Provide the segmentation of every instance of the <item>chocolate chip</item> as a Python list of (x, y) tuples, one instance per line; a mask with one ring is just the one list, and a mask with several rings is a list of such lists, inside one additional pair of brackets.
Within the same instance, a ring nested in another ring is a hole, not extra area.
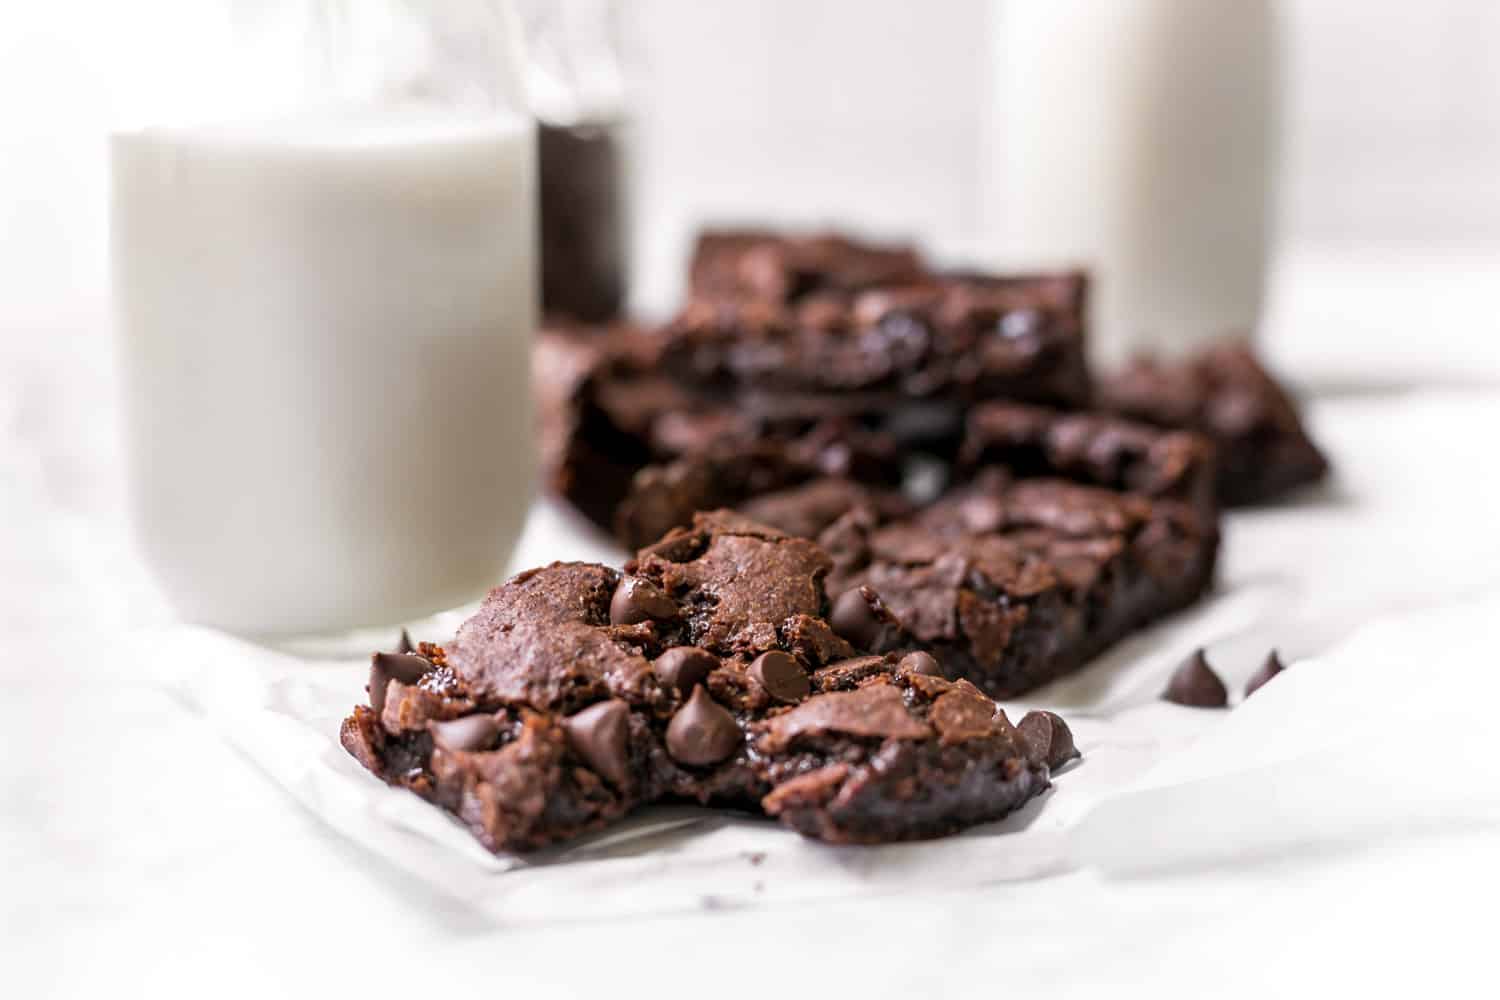
[(838, 635), (857, 647), (866, 650), (874, 650), (882, 638), (886, 622), (877, 611), (874, 604), (876, 597), (867, 587), (859, 587), (844, 592), (834, 601), (829, 618), (829, 624)]
[(499, 737), (501, 729), (494, 717), (487, 714), (476, 714), (448, 721), (433, 723), (428, 727), (434, 743), (448, 752), (478, 752), (490, 749)]
[(615, 590), (610, 605), (610, 619), (612, 624), (619, 625), (637, 624), (652, 619), (669, 619), (677, 614), (677, 605), (649, 580), (628, 576), (623, 578)]
[(1245, 690), (1245, 696), (1248, 697), (1276, 676), (1284, 671), (1285, 667), (1279, 657), (1277, 651), (1272, 649), (1263, 664), (1259, 669), (1248, 681)]
[(412, 641), (407, 629), (403, 628), (400, 633), (399, 640), (395, 652), (399, 654), (413, 654), (418, 651)]
[(712, 654), (700, 648), (688, 646), (669, 649), (652, 663), (653, 670), (661, 683), (666, 687), (675, 689), (685, 696), (690, 693), (693, 687), (703, 682), (712, 671), (720, 666), (720, 661)]
[(731, 714), (713, 700), (702, 685), (697, 685), (687, 701), (673, 716), (666, 730), (666, 744), (669, 754), (680, 763), (696, 766), (703, 766), (715, 764), (733, 755), (742, 743), (742, 733)]
[(1228, 697), (1226, 686), (1209, 665), (1203, 651), (1200, 647), (1174, 673), (1162, 696), (1165, 700), (1189, 707), (1223, 707), (1227, 705)]
[(926, 652), (918, 651), (903, 656), (897, 664), (898, 673), (916, 674), (937, 677), (944, 677), (942, 669), (935, 657)]
[(380, 652), (373, 654), (367, 690), (370, 696), (370, 703), (378, 717), (383, 711), (388, 683), (393, 679), (406, 684), (415, 684), (431, 667), (431, 663), (422, 657), (410, 654)]
[(1051, 711), (1035, 710), (1023, 717), (1017, 727), (1025, 743), (1028, 759), (1036, 763), (1042, 763), (1055, 770), (1068, 761), (1082, 755), (1077, 749), (1070, 729), (1063, 719)]
[(796, 658), (781, 650), (773, 650), (761, 654), (750, 664), (749, 673), (772, 698), (783, 703), (794, 703), (807, 696), (810, 691), (810, 681), (805, 671)]
[(619, 789), (625, 788), (629, 781), (629, 707), (623, 700), (613, 699), (590, 706), (563, 721), (571, 748), (589, 767)]

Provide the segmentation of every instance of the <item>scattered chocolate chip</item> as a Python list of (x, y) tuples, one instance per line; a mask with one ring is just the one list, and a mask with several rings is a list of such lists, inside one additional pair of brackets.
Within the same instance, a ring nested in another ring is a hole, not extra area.
[(1081, 756), (1076, 747), (1070, 728), (1062, 718), (1050, 711), (1034, 710), (1023, 717), (1017, 727), (1024, 742), (1027, 758), (1036, 763), (1042, 763), (1055, 770), (1068, 761)]
[(702, 685), (697, 685), (687, 701), (673, 716), (666, 730), (666, 744), (669, 754), (680, 763), (697, 766), (716, 764), (734, 754), (742, 742), (742, 734), (732, 715), (712, 699)]
[(476, 714), (448, 721), (429, 724), (429, 728), (434, 744), (449, 752), (480, 752), (492, 748), (500, 734), (500, 726), (492, 716), (487, 714)]
[(424, 658), (411, 654), (381, 652), (373, 654), (367, 690), (370, 696), (370, 703), (377, 716), (382, 713), (385, 704), (387, 687), (390, 680), (398, 680), (406, 684), (415, 684), (431, 667), (431, 663)]
[(1277, 651), (1273, 649), (1257, 672), (1248, 681), (1245, 690), (1245, 696), (1248, 697), (1269, 681), (1286, 669), (1279, 657)]
[(629, 780), (629, 709), (627, 703), (619, 699), (612, 699), (591, 706), (564, 720), (564, 726), (572, 749), (588, 766), (619, 789), (625, 788)]
[(672, 600), (650, 581), (636, 577), (625, 576), (615, 590), (610, 605), (610, 620), (613, 625), (631, 625), (654, 619), (668, 619), (677, 615), (677, 606)]
[(845, 591), (834, 601), (829, 618), (829, 624), (838, 635), (862, 650), (873, 650), (881, 638), (886, 623), (877, 612), (873, 603), (875, 595), (864, 586)]
[(413, 654), (417, 652), (416, 646), (413, 643), (407, 629), (403, 628), (400, 633), (399, 640), (395, 652), (399, 654)]
[(690, 693), (693, 687), (703, 682), (712, 671), (720, 666), (720, 661), (712, 654), (698, 647), (677, 647), (666, 651), (652, 663), (653, 670), (661, 683), (668, 688), (673, 688), (685, 696)]
[(1227, 705), (1228, 695), (1225, 685), (1209, 665), (1204, 654), (1204, 650), (1200, 648), (1193, 653), (1173, 674), (1162, 696), (1165, 700), (1189, 707), (1223, 707)]
[(760, 655), (750, 664), (749, 673), (772, 698), (783, 703), (795, 703), (808, 695), (810, 691), (810, 682), (806, 672), (796, 658), (781, 650), (772, 650)]
[(926, 652), (918, 651), (903, 656), (897, 664), (898, 673), (916, 674), (937, 677), (944, 677), (942, 669), (935, 657)]

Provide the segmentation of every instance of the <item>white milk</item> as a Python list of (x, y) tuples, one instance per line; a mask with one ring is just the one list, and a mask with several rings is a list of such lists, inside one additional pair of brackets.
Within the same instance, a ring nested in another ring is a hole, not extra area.
[(438, 111), (381, 109), (171, 130), (154, 129), (112, 136), (112, 246), (133, 500), (141, 543), (159, 581), (184, 617), (248, 634), (303, 635), (405, 621), (474, 599), (499, 580), (529, 504), (533, 481), (527, 353), (534, 319), (533, 131), (530, 121)]
[(1272, 94), (1272, 14), (1267, 0), (1011, 0), (996, 23), (997, 111), (993, 178), (1000, 194), (988, 204), (993, 226), (1005, 235), (1009, 255), (1027, 263), (1082, 262), (1096, 271), (1092, 314), (1096, 353), (1110, 361), (1139, 346), (1181, 351), (1201, 339), (1252, 326), (1258, 315), (1265, 267)]

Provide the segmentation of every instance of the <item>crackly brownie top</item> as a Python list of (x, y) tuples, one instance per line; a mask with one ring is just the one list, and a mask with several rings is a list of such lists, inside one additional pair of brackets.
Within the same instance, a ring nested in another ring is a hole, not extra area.
[(968, 415), (959, 464), (969, 467), (1000, 464), (1019, 475), (1059, 475), (1083, 480), (1091, 484), (1155, 496), (1170, 496), (1192, 501), (1212, 500), (1213, 444), (1195, 432), (1166, 429), (1104, 413), (1060, 411), (1045, 407), (1000, 401), (975, 406)]
[(1054, 479), (1012, 479), (1005, 471), (993, 468), (982, 471), (972, 482), (953, 490), (922, 511), (918, 519), (923, 528), (941, 534), (1017, 534), (1031, 528), (1071, 537), (1130, 533), (1148, 520), (1153, 510), (1153, 501), (1141, 496)]
[(876, 520), (838, 522), (819, 537), (839, 566), (829, 583), (835, 594), (864, 585), (877, 593), (911, 635), (925, 642), (966, 643), (981, 662), (996, 661), (1003, 653), (1015, 628), (1028, 617), (1027, 605), (1048, 595), (1081, 594), (1095, 584), (1108, 565), (1165, 521), (1191, 530), (1195, 525), (1189, 506), (1057, 480), (1013, 479), (1002, 469), (987, 469), (968, 485), (954, 490), (913, 517), (882, 523)]
[(711, 230), (700, 233), (691, 263), (690, 282), (694, 295), (715, 298), (745, 298), (784, 303), (821, 291), (850, 291), (874, 285), (918, 280), (925, 271), (916, 251), (909, 246), (872, 244), (831, 233), (800, 235), (779, 234), (761, 230)]
[(661, 541), (642, 550), (625, 570), (648, 581), (678, 604), (681, 612), (679, 621), (687, 642), (722, 655), (747, 654), (776, 647), (780, 636), (796, 622), (822, 618), (826, 604), (823, 582), (832, 565), (830, 558), (811, 541), (790, 536), (727, 510), (696, 514), (692, 527), (674, 530)]
[(610, 607), (621, 574), (604, 566), (582, 563), (556, 563), (519, 574), (490, 592), (479, 610), (461, 626), (455, 638), (443, 648), (445, 663), (471, 697), (482, 703), (525, 704), (537, 709), (566, 709), (606, 697), (619, 697), (635, 703), (651, 702), (657, 695), (649, 664), (639, 649), (619, 640), (610, 630)]

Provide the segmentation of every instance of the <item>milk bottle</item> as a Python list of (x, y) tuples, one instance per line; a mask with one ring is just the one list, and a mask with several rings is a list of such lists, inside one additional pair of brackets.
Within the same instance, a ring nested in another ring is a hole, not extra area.
[(1093, 270), (1092, 330), (1097, 356), (1108, 362), (1141, 347), (1179, 353), (1205, 338), (1251, 327), (1257, 319), (1265, 270), (1273, 97), (1272, 10), (1267, 0), (1045, 0), (1008, 0), (995, 24), (994, 52), (996, 111), (989, 213), (993, 227), (1004, 235), (1007, 256), (1027, 266), (1082, 262)]
[(165, 593), (187, 619), (257, 636), (300, 636), (402, 622), (476, 599), (498, 582), (528, 507), (533, 483), (527, 351), (535, 315), (534, 123), (501, 102), (433, 99), (433, 88), (319, 88), (296, 106), (123, 129), (110, 137), (111, 243), (133, 513), (142, 549)]

